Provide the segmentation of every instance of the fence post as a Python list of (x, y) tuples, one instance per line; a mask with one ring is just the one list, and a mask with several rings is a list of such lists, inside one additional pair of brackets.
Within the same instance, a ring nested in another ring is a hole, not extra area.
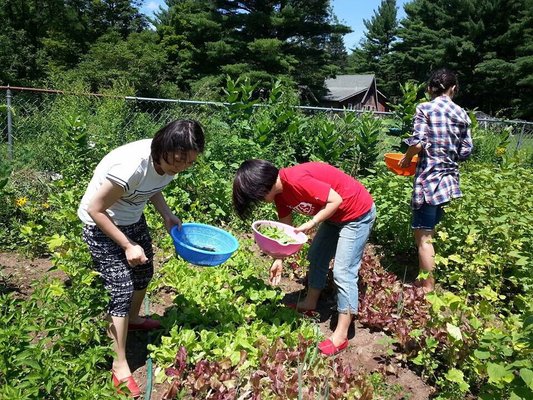
[(13, 157), (13, 147), (12, 124), (12, 119), (11, 98), (12, 98), (11, 91), (8, 84), (8, 87), (6, 93), (7, 116), (7, 127), (8, 149), (8, 160), (12, 161)]
[(525, 124), (523, 122), (522, 127), (517, 143), (516, 148), (516, 150), (519, 150), (522, 144), (524, 133), (525, 128)]

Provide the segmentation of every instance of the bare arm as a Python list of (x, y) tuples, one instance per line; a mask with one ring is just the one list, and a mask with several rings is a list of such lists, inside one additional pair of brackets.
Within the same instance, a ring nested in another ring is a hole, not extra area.
[(332, 216), (338, 209), (342, 202), (342, 198), (334, 189), (330, 189), (327, 200), (326, 205), (309, 221), (301, 225), (294, 230), (297, 232), (306, 232)]
[(293, 223), (292, 214), (290, 214), (287, 216), (279, 219), (279, 221), (288, 225), (291, 225), (291, 227)]
[(181, 220), (176, 216), (172, 212), (168, 206), (164, 197), (162, 193), (158, 192), (150, 198), (150, 201), (154, 206), (163, 219), (166, 228), (169, 233), (174, 225), (178, 225), (181, 230)]
[(409, 166), (414, 155), (418, 154), (422, 149), (423, 147), (421, 143), (418, 143), (418, 144), (410, 146), (409, 147), (402, 159), (399, 161), (398, 165), (402, 168), (406, 168)]
[[(294, 229), (297, 232), (306, 232), (332, 216), (338, 209), (342, 202), (342, 197), (334, 190), (330, 188), (326, 204), (311, 220)], [(273, 285), (279, 284), (283, 269), (283, 259), (275, 259), (271, 267), (270, 272), (269, 283)], [(281, 222), (292, 225), (292, 215), (289, 214), (288, 216), (280, 219)]]
[[(269, 283), (272, 285), (278, 285), (280, 281), (283, 270), (283, 259), (275, 259), (272, 264), (270, 270)], [(288, 225), (293, 225), (292, 213), (287, 216), (279, 219), (279, 221)]]
[(89, 215), (100, 229), (104, 233), (121, 247), (125, 251), (126, 257), (130, 266), (145, 264), (148, 260), (144, 253), (142, 247), (128, 237), (118, 228), (110, 217), (106, 210), (114, 204), (124, 194), (124, 190), (118, 185), (106, 179), (96, 193), (89, 205), (87, 211)]

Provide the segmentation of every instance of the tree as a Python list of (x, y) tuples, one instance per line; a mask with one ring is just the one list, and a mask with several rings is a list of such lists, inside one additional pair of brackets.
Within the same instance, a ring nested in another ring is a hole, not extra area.
[(378, 8), (374, 13), (370, 20), (364, 20), (364, 24), (367, 30), (364, 38), (361, 42), (360, 47), (354, 49), (352, 54), (348, 58), (348, 62), (347, 73), (372, 73), (376, 74), (378, 85), (385, 93), (389, 94), (396, 91), (392, 86), (395, 82), (392, 78), (391, 58), (392, 46), (396, 38), (398, 27), (396, 0), (382, 0)]
[(76, 80), (86, 82), (92, 92), (99, 92), (103, 89), (112, 87), (115, 81), (127, 82), (136, 90), (137, 94), (144, 96), (155, 96), (160, 94), (160, 85), (169, 78), (163, 73), (166, 60), (165, 54), (161, 47), (157, 33), (149, 30), (138, 33), (130, 33), (126, 39), (122, 38), (119, 32), (113, 30), (100, 37), (97, 41), (84, 56), (76, 68), (68, 72), (68, 76)]
[(80, 58), (99, 37), (111, 30), (116, 30), (125, 38), (129, 33), (141, 31), (147, 26), (146, 17), (139, 13), (140, 0), (102, 0), (98, 1), (86, 0), (1, 0), (0, 5), (0, 39), (7, 45), (0, 50), (0, 61), (3, 67), (0, 73), (1, 83), (20, 84), (28, 84), (45, 78), (51, 71), (71, 69), (79, 62)]
[(168, 9), (157, 14), (155, 24), (167, 51), (173, 70), (182, 83), (190, 87), (199, 82), (208, 82), (222, 85), (226, 75), (248, 77), (263, 86), (269, 86), (274, 78), (309, 86), (313, 90), (322, 88), (324, 79), (336, 70), (334, 57), (338, 56), (338, 35), (349, 32), (349, 28), (333, 21), (328, 0), (287, 0), (283, 1), (265, 0), (167, 0)]
[[(491, 114), (498, 114), (510, 116), (523, 115), (525, 110), (516, 107), (524, 102), (515, 100), (532, 88), (527, 77), (531, 74), (528, 60), (531, 54), (531, 35), (528, 31), (531, 23), (531, 0), (414, 0), (404, 6), (408, 18), (401, 21), (401, 26), (398, 32), (398, 42), (393, 45), (394, 66), (397, 74), (404, 81), (411, 79), (422, 81), (426, 80), (431, 70), (445, 65), (459, 73), (461, 90), (458, 100), (467, 107), (480, 109)], [(518, 81), (523, 85), (517, 90)]]
[(514, 61), (517, 80), (516, 85), (517, 92), (512, 101), (512, 105), (517, 108), (516, 117), (523, 118), (533, 121), (533, 28), (533, 0), (528, 0), (523, 10), (521, 10), (520, 16), (513, 25), (513, 29), (523, 33), (523, 42), (517, 47), (516, 52), (517, 57)]

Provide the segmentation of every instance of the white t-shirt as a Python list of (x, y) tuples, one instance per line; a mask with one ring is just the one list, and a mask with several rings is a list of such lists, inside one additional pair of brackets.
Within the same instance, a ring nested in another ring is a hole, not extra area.
[(96, 168), (78, 209), (78, 216), (87, 225), (96, 225), (87, 212), (89, 204), (106, 178), (123, 188), (125, 192), (120, 199), (106, 210), (116, 225), (128, 225), (138, 222), (142, 215), (145, 206), (150, 197), (164, 189), (173, 179), (172, 175), (160, 175), (156, 172), (151, 155), (151, 139), (144, 139), (124, 145), (113, 150), (102, 159)]

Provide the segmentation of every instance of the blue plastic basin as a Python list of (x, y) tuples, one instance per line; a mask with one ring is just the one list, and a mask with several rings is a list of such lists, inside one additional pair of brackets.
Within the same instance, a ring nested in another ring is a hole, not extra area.
[(219, 265), (226, 261), (238, 248), (239, 244), (237, 240), (234, 236), (222, 229), (205, 224), (197, 223), (184, 223), (180, 231), (177, 226), (173, 227), (170, 232), (177, 254), (185, 260), (193, 264), (203, 266), (214, 266)]

